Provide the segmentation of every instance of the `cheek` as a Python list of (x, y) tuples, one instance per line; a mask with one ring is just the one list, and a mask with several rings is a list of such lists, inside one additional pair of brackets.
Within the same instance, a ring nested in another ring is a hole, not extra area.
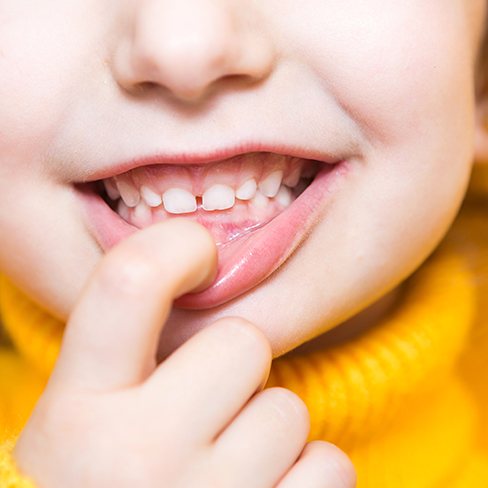
[[(328, 92), (363, 135), (363, 151), (346, 186), (304, 245), (283, 269), (281, 276), (277, 274), (262, 289), (278, 311), (275, 296), (284, 296), (289, 289), (299, 306), (294, 317), (282, 321), (270, 319), (269, 334), (282, 350), (288, 350), (302, 340), (326, 331), (371, 304), (411, 274), (435, 248), (448, 229), (462, 200), (471, 168), (473, 148), (473, 44), (467, 28), (465, 7), (461, 1), (451, 1), (448, 9), (444, 1), (379, 1), (360, 2), (331, 0), (330, 15), (313, 16), (310, 10), (309, 19), (320, 17), (321, 22), (290, 26), (290, 41), (296, 59), (305, 60), (321, 81), (322, 89)], [(361, 12), (361, 4), (367, 4), (369, 12)], [(310, 285), (299, 287), (306, 279)], [(296, 323), (303, 324), (297, 331)]]
[(288, 12), (289, 17), (281, 27), (288, 37), (288, 49), (320, 78), (323, 87), (359, 127), (366, 136), (377, 144), (416, 136), (425, 123), (440, 121), (447, 128), (446, 118), (457, 115), (460, 109), (469, 110), (474, 56), (472, 26), (464, 0), (451, 0), (447, 8), (444, 0), (412, 0), (407, 2), (375, 0), (360, 2), (352, 0), (313, 0), (294, 12)]
[(39, 172), (47, 168), (41, 168), (43, 157), (61, 128), (65, 110), (81, 85), (80, 81), (90, 63), (87, 54), (90, 50), (87, 39), (93, 42), (91, 33), (87, 6), (77, 6), (75, 2), (50, 2), (49, 8), (32, 6), (32, 2), (21, 0), (0, 5), (1, 28), (0, 33), (0, 98), (2, 102), (0, 125), (0, 173)]
[[(436, 231), (437, 238), (446, 228), (463, 196), (473, 157), (474, 110), (473, 83), (474, 49), (468, 10), (463, 0), (452, 0), (447, 8), (444, 1), (434, 0), (426, 3), (422, 0), (384, 2), (380, 0), (361, 2), (331, 0), (328, 5), (334, 4), (324, 25), (312, 24), (311, 31), (302, 31), (302, 42), (297, 44), (299, 51), (320, 76), (323, 84), (362, 134), (365, 142), (357, 190), (363, 195), (356, 212), (361, 214), (375, 235), (391, 241), (406, 231), (422, 236), (417, 222), (425, 222), (425, 234)], [(322, 40), (322, 48), (318, 50), (318, 39)], [(314, 42), (317, 49), (309, 49)]]
[[(71, 302), (79, 283), (79, 268), (88, 269), (98, 256), (97, 250), (82, 244), (83, 230), (73, 217), (77, 211), (71, 207), (70, 188), (63, 183), (63, 168), (50, 157), (50, 151), (63, 130), (66, 111), (79, 92), (82, 85), (81, 81), (97, 59), (88, 55), (97, 51), (86, 42), (96, 42), (96, 34), (90, 21), (92, 13), (88, 12), (91, 2), (61, 1), (50, 2), (49, 8), (35, 6), (30, 0), (0, 2), (0, 101), (0, 226), (3, 244), (0, 248), (0, 269), (7, 274), (25, 290), (52, 309), (65, 311)], [(53, 270), (57, 270), (57, 281), (52, 279)], [(67, 264), (60, 267), (60, 261)]]

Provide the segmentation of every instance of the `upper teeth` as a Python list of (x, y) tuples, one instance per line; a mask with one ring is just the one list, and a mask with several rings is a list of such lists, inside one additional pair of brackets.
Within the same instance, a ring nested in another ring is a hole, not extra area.
[(277, 195), (283, 178), (283, 172), (280, 170), (272, 173), (259, 183), (259, 190), (266, 196), (271, 198)]
[(189, 192), (178, 188), (173, 188), (168, 190), (163, 194), (162, 198), (164, 206), (167, 212), (174, 214), (179, 214), (193, 212), (197, 209), (196, 197)]
[(295, 187), (298, 183), (300, 179), (301, 173), (301, 168), (297, 167), (283, 180), (283, 184), (289, 187)]
[(107, 191), (108, 196), (114, 201), (118, 199), (121, 196), (116, 184), (115, 183), (112, 179), (106, 179), (108, 180), (104, 180), (105, 187)]
[(249, 200), (253, 198), (256, 193), (257, 188), (257, 184), (255, 180), (254, 179), (250, 179), (243, 184), (237, 189), (236, 193), (236, 197), (241, 200)]
[(140, 194), (135, 187), (131, 185), (127, 182), (122, 179), (116, 179), (117, 186), (124, 203), (129, 207), (135, 207), (139, 203), (140, 199)]
[[(201, 196), (201, 208), (206, 211), (226, 210), (232, 208), (237, 200), (250, 201), (251, 205), (257, 208), (264, 208), (272, 199), (285, 207), (291, 204), (293, 197), (291, 191), (288, 187), (295, 186), (300, 182), (300, 168), (296, 168), (283, 180), (283, 170), (276, 170), (268, 174), (258, 182), (253, 178), (249, 178), (234, 189), (229, 185), (218, 183), (211, 186), (205, 190)], [(175, 186), (167, 189), (162, 194), (145, 184), (141, 185), (139, 191), (129, 176), (121, 175), (117, 177), (104, 180), (107, 193), (112, 200), (116, 200), (120, 197), (126, 207), (133, 208), (141, 220), (146, 220), (151, 207), (155, 208), (162, 205), (167, 212), (173, 214), (181, 214), (195, 212), (199, 206), (197, 199), (200, 195), (194, 195), (190, 190), (192, 185), (184, 180), (175, 180)], [(179, 187), (180, 183), (184, 188)]]
[(216, 184), (210, 188), (203, 194), (202, 201), (202, 208), (208, 211), (219, 210), (223, 210), (228, 209), (233, 207), (235, 203), (235, 193), (233, 189), (229, 186), (220, 184)]
[(159, 194), (155, 192), (146, 186), (142, 186), (140, 190), (141, 195), (144, 201), (151, 207), (157, 207), (161, 205), (162, 201), (162, 195)]

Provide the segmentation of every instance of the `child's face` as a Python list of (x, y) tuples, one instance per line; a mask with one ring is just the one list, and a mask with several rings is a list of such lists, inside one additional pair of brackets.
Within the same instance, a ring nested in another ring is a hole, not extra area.
[[(29, 294), (59, 317), (66, 318), (90, 272), (114, 237), (118, 217), (89, 212), (74, 183), (123, 173), (122, 162), (156, 154), (207, 154), (248, 144), (241, 152), (266, 150), (297, 156), (329, 154), (332, 162), (347, 160), (347, 165), (334, 170), (334, 184), (316, 180), (286, 211), (274, 200), (239, 201), (231, 211), (198, 211), (209, 224), (219, 218), (239, 236), (248, 221), (259, 226), (272, 217), (277, 218), (258, 230), (228, 245), (221, 285), (195, 305), (198, 310), (175, 309), (164, 334), (168, 351), (215, 318), (229, 314), (242, 316), (258, 324), (270, 338), (275, 354), (282, 353), (331, 328), (370, 305), (412, 273), (441, 240), (457, 212), (465, 190), (473, 158), (474, 108), (474, 67), (485, 14), (485, 0), (362, 0), (267, 0), (256, 2), (236, 0), (54, 0), (50, 2), (0, 0), (0, 233), (0, 267)], [(163, 179), (157, 170), (150, 183), (160, 188), (206, 185), (194, 167), (183, 177), (179, 168), (169, 167)], [(277, 167), (289, 172), (289, 158), (277, 164), (275, 158), (246, 156), (250, 177)], [(225, 182), (231, 188), (241, 165), (237, 160), (221, 168), (213, 167), (212, 184)], [(150, 218), (168, 218), (161, 206), (150, 214)], [(138, 219), (148, 219), (147, 208), (141, 207)], [(142, 183), (147, 183), (147, 173), (141, 170)]]

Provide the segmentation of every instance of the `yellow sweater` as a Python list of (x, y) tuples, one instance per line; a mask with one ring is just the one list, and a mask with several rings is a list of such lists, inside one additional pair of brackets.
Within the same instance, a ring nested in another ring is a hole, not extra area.
[[(291, 389), (302, 397), (309, 407), (312, 423), (310, 439), (324, 439), (336, 444), (350, 456), (357, 470), (359, 488), (488, 488), (488, 196), (488, 172), (479, 175), (473, 179), (469, 195), (454, 225), (440, 246), (405, 283), (400, 302), (390, 314), (373, 327), (341, 344), (293, 357), (289, 354), (274, 360), (268, 386), (281, 385)], [(0, 488), (35, 487), (18, 472), (10, 455), (17, 436), (42, 391), (59, 350), (63, 326), (32, 303), (6, 279), (0, 280), (0, 306), (6, 333), (0, 351)]]

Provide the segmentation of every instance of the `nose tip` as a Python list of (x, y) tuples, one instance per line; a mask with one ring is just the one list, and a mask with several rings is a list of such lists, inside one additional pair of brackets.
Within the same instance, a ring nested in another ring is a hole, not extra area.
[(135, 92), (143, 86), (163, 87), (171, 92), (176, 98), (186, 101), (195, 101), (201, 99), (217, 81), (232, 78), (244, 79), (249, 83), (265, 78), (272, 69), (274, 53), (272, 44), (261, 33), (250, 30), (250, 22), (243, 23), (228, 7), (220, 6), (206, 0), (191, 1), (175, 0), (175, 2), (164, 2), (166, 9), (157, 9), (163, 2), (142, 2), (134, 17), (131, 36), (119, 45), (116, 53), (114, 66), (117, 82), (127, 90)]

